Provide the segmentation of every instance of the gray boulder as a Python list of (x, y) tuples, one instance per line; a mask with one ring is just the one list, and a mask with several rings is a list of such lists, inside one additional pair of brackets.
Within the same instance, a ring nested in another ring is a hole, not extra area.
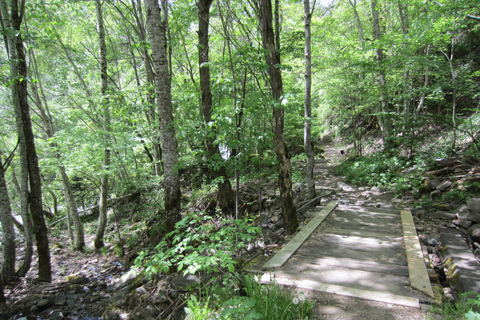
[(442, 192), (449, 188), (452, 184), (452, 182), (448, 180), (444, 181), (437, 186), (436, 189), (442, 191)]
[(474, 225), (468, 229), (468, 234), (474, 241), (479, 242), (480, 242), (480, 224), (476, 224)]
[(467, 220), (475, 222), (480, 222), (480, 214), (472, 212), (468, 207), (467, 205), (463, 205), (458, 209), (456, 214), (458, 219), (463, 220)]
[(480, 214), (480, 199), (478, 198), (472, 198), (467, 201), (467, 206), (470, 211), (475, 214)]
[(473, 223), (472, 221), (466, 220), (454, 219), (453, 222), (456, 226), (461, 227), (465, 229), (467, 229), (471, 227)]

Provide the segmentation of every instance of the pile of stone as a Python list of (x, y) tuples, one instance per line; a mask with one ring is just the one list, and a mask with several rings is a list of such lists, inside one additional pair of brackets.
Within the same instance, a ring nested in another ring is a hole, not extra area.
[(453, 222), (462, 233), (468, 237), (470, 243), (472, 244), (476, 258), (480, 258), (480, 198), (470, 198), (466, 204), (459, 207), (456, 211), (457, 220), (456, 218)]

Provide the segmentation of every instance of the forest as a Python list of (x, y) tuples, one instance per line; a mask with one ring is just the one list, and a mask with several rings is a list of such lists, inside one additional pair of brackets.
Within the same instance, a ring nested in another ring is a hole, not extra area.
[[(1, 247), (0, 305), (5, 305), (11, 286), (28, 275), (40, 283), (52, 281), (52, 240), (64, 235), (66, 248), (77, 255), (91, 252), (129, 257), (127, 263), (150, 274), (176, 272), (236, 275), (239, 262), (231, 253), (238, 251), (260, 231), (254, 224), (256, 212), (261, 211), (268, 183), (272, 184), (286, 234), (293, 234), (299, 225), (294, 195), (295, 184), (305, 190), (305, 200), (317, 197), (313, 168), (316, 159), (323, 156), (325, 144), (335, 145), (349, 164), (343, 171), (353, 184), (387, 187), (400, 195), (421, 189), (422, 170), (434, 159), (460, 157), (478, 165), (480, 146), (480, 11), (477, 0), (312, 0), (184, 1), (66, 0), (0, 0), (2, 42), (0, 46), (0, 201)], [(136, 235), (124, 240), (121, 233), (133, 225), (147, 238)], [(199, 244), (215, 230), (222, 237), (209, 242), (213, 249)], [(465, 192), (478, 193), (480, 182), (475, 182)], [(190, 225), (199, 228), (195, 236), (185, 231)], [(124, 252), (130, 242), (131, 253)], [(361, 163), (354, 168), (352, 159)]]

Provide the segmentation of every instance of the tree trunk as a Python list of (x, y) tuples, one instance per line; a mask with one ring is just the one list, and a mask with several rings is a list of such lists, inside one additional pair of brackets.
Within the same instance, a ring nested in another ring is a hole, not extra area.
[[(67, 214), (73, 218), (75, 229), (75, 237), (71, 237), (72, 245), (76, 250), (83, 251), (85, 245), (83, 225), (79, 217), (77, 205), (71, 184), (67, 174), (65, 168), (61, 163), (61, 155), (55, 142), (51, 142), (50, 146), (53, 150), (54, 155), (58, 162), (58, 167), (61, 177), (68, 209), (68, 213)], [(48, 138), (54, 138), (56, 130), (54, 124), (52, 116), (50, 113), (46, 98), (43, 91), (40, 80), (31, 85), (32, 96), (38, 109), (39, 109), (40, 117), (43, 123), (44, 129)], [(30, 52), (30, 57), (34, 66), (33, 70), (37, 79), (40, 79), (40, 75), (37, 68), (35, 54), (32, 48)], [(70, 218), (68, 220), (69, 232), (71, 231), (70, 224)], [(40, 95), (40, 94), (42, 94), (43, 100)]]
[[(38, 258), (38, 280), (51, 282), (51, 274), (50, 255), (48, 241), (48, 235), (43, 212), (41, 184), (41, 180), (31, 121), (28, 101), (27, 78), (28, 78), (26, 60), (21, 32), (21, 26), (24, 13), (24, 3), (19, 4), (17, 0), (11, 0), (10, 5), (10, 12), (8, 12), (8, 7), (5, 0), (1, 0), (1, 8), (3, 21), (5, 27), (14, 29), (15, 37), (8, 36), (8, 45), (7, 52), (9, 55), (11, 65), (12, 93), (12, 99), (15, 110), (17, 128), (21, 153), (21, 157), (23, 157), (22, 174), (24, 178), (28, 175), (29, 194), (28, 198), (33, 226), (33, 232), (35, 236)], [(27, 187), (22, 185), (24, 192)], [(27, 217), (26, 220), (31, 219)]]
[(109, 103), (107, 95), (108, 87), (107, 59), (106, 54), (106, 50), (105, 33), (103, 17), (102, 6), (100, 0), (95, 0), (96, 10), (97, 24), (100, 53), (100, 62), (101, 94), (101, 106), (103, 110), (103, 127), (105, 132), (104, 136), (103, 171), (101, 178), (101, 188), (99, 204), (99, 217), (95, 236), (94, 245), (97, 250), (104, 246), (104, 234), (107, 222), (107, 205), (109, 189), (109, 170), (111, 154), (110, 151), (110, 120)]
[(173, 231), (175, 227), (175, 223), (180, 220), (180, 203), (181, 197), (179, 177), (178, 173), (175, 169), (178, 159), (177, 142), (175, 132), (175, 127), (173, 121), (173, 109), (171, 101), (171, 76), (169, 72), (169, 68), (167, 56), (166, 27), (165, 21), (162, 18), (160, 9), (156, 0), (145, 0), (148, 33), (150, 34), (153, 62), (159, 119), (161, 144), (163, 149), (164, 173), (164, 178), (163, 182), (164, 186), (165, 218), (165, 225), (166, 233)]
[(76, 250), (83, 251), (85, 246), (85, 242), (83, 225), (80, 218), (77, 205), (71, 184), (65, 169), (64, 165), (59, 165), (59, 169), (62, 181), (69, 210), (69, 213), (73, 220), (75, 228), (75, 239), (74, 246)]
[(0, 153), (0, 220), (2, 228), (2, 261), (1, 276), (5, 277), (5, 279), (13, 278), (15, 275), (15, 258), (16, 254), (15, 247), (15, 236), (12, 215), (10, 202), (5, 176), (5, 169), (2, 158)]
[(1, 273), (0, 274), (0, 307), (4, 307), (6, 304), (6, 299), (4, 293), (4, 288), (3, 277)]
[(313, 175), (314, 171), (314, 155), (311, 138), (311, 92), (311, 18), (313, 13), (310, 9), (310, 0), (304, 0), (304, 16), (305, 38), (305, 81), (304, 114), (305, 118), (304, 127), (304, 146), (307, 159), (306, 173), (307, 191), (308, 189), (307, 199), (313, 199), (315, 196), (315, 183)]
[(362, 49), (365, 49), (365, 42), (363, 30), (363, 26), (358, 12), (357, 9), (357, 1), (355, 0), (349, 0), (349, 4), (352, 6), (354, 13), (356, 21), (358, 31), (359, 39), (361, 43), (362, 47)]
[(283, 86), (280, 65), (280, 53), (276, 50), (274, 33), (272, 19), (272, 7), (271, 0), (259, 0), (259, 22), (262, 35), (262, 46), (267, 52), (265, 56), (268, 67), (268, 71), (269, 79), (272, 91), (272, 97), (275, 102), (273, 108), (273, 130), (274, 136), (273, 140), (276, 154), (279, 164), (279, 185), (282, 209), (283, 220), (285, 229), (288, 234), (293, 234), (298, 226), (297, 215), (294, 205), (292, 187), (290, 158), (284, 138), (284, 109), (282, 106)]
[(215, 144), (215, 139), (217, 135), (217, 130), (214, 124), (212, 126), (212, 96), (210, 84), (209, 49), (209, 28), (210, 8), (213, 0), (198, 0), (198, 7), (199, 26), (198, 33), (199, 45), (198, 47), (200, 78), (202, 108), (207, 130), (211, 130), (212, 134), (207, 134), (206, 142), (207, 148), (207, 152), (209, 159), (215, 163), (209, 164), (219, 169), (213, 168), (212, 173), (212, 178), (222, 180), (217, 183), (218, 188), (217, 199), (217, 206), (225, 213), (232, 211), (235, 205), (235, 198), (229, 178), (223, 163), (218, 164), (219, 161), (222, 161), (218, 144)]
[[(385, 54), (383, 49), (379, 47), (380, 45), (379, 43), (376, 52), (376, 58), (378, 70), (380, 88), (381, 98), (381, 115), (378, 117), (381, 128), (383, 134), (384, 144), (384, 148), (387, 152), (394, 148), (392, 142), (392, 126), (389, 113), (389, 109), (387, 97), (386, 78), (384, 67)], [(375, 42), (381, 40), (382, 34), (380, 29), (380, 25), (379, 16), (377, 8), (377, 0), (371, 0), (372, 19), (373, 27), (373, 35)]]

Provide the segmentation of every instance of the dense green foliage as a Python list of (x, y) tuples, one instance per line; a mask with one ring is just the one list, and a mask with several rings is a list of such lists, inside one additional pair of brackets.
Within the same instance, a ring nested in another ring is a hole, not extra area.
[(181, 221), (176, 224), (176, 229), (166, 236), (172, 241), (170, 248), (167, 241), (161, 241), (155, 248), (154, 252), (144, 251), (140, 252), (135, 262), (138, 267), (145, 267), (144, 273), (151, 275), (162, 272), (177, 271), (186, 274), (195, 274), (199, 272), (217, 274), (228, 271), (234, 273), (237, 262), (235, 258), (239, 251), (246, 248), (247, 244), (253, 242), (260, 229), (252, 226), (251, 221), (242, 219), (234, 220), (222, 219), (216, 222), (212, 217), (202, 213), (192, 213), (186, 215)]
[(458, 320), (456, 319), (475, 320), (480, 319), (480, 295), (473, 292), (468, 292), (460, 295), (458, 302), (452, 301), (447, 301), (433, 308), (433, 312), (441, 315), (443, 320)]
[[(470, 122), (468, 116), (477, 110), (480, 57), (478, 7), (474, 0), (439, 2), (381, 0), (377, 3), (381, 18), (382, 38), (372, 41), (371, 7), (369, 1), (333, 1), (329, 8), (317, 3), (312, 19), (313, 105), (313, 140), (328, 134), (342, 138), (342, 143), (360, 154), (366, 153), (374, 138), (383, 135), (378, 120), (382, 115), (392, 122), (393, 132), (387, 139), (409, 158), (421, 152), (436, 156), (444, 150), (449, 154), (459, 152), (468, 142), (477, 140), (476, 121)], [(109, 108), (112, 116), (112, 162), (109, 167), (112, 179), (112, 196), (159, 188), (162, 177), (155, 176), (153, 166), (160, 161), (154, 154), (158, 139), (158, 123), (152, 97), (153, 81), (148, 78), (149, 58), (149, 40), (145, 32), (142, 4), (107, 1), (104, 6), (106, 26), (109, 82), (108, 100), (101, 96), (94, 3), (49, 1), (40, 3), (31, 0), (25, 5), (26, 21), (24, 29), (31, 72), (30, 87), (37, 87), (38, 97), (31, 96), (32, 114), (37, 133), (37, 143), (43, 179), (45, 204), (49, 211), (65, 214), (57, 163), (64, 165), (84, 208), (97, 203), (102, 166), (103, 135), (102, 108)], [(213, 98), (213, 122), (205, 125), (201, 115), (197, 47), (197, 7), (191, 3), (179, 1), (169, 4), (170, 60), (172, 75), (172, 100), (174, 104), (180, 157), (178, 168), (187, 183), (210, 184), (208, 170), (225, 165), (230, 176), (255, 177), (266, 167), (275, 165), (272, 143), (270, 95), (264, 85), (266, 71), (255, 12), (249, 5), (223, 0), (213, 3), (211, 15), (210, 54), (211, 83)], [(289, 150), (292, 155), (303, 153), (303, 20), (299, 2), (282, 2), (281, 6), (282, 22), (281, 49), (285, 96), (281, 102), (286, 112), (285, 130)], [(0, 121), (3, 138), (1, 148), (6, 155), (15, 145), (14, 126), (8, 91), (8, 67), (2, 49), (2, 105)], [(382, 68), (387, 80), (385, 90), (390, 110), (384, 115), (379, 109), (381, 90), (378, 81), (379, 66), (374, 59), (378, 47), (386, 53)], [(371, 175), (377, 175), (382, 183), (391, 181), (395, 168), (371, 165), (362, 184), (373, 183)], [(226, 159), (207, 157), (204, 145), (205, 137), (213, 133)], [(424, 139), (432, 129), (453, 134), (444, 134), (438, 148), (424, 149), (430, 143)], [(44, 130), (39, 100), (55, 125), (54, 137), (48, 137)], [(386, 161), (389, 165), (402, 166), (403, 159)], [(16, 192), (11, 188), (12, 202), (18, 202)], [(14, 182), (13, 171), (9, 170), (6, 178)], [(18, 163), (16, 158), (12, 167), (18, 175)], [(478, 144), (472, 148), (478, 154)]]
[(227, 295), (222, 294), (222, 290), (217, 287), (207, 290), (204, 294), (200, 293), (198, 297), (192, 294), (187, 302), (188, 306), (186, 310), (187, 315), (186, 319), (193, 320), (201, 320), (209, 318), (227, 320), (232, 319), (245, 319), (252, 320), (256, 319), (275, 320), (307, 320), (311, 314), (313, 304), (307, 300), (304, 293), (295, 294), (290, 291), (288, 291), (273, 283), (266, 285), (262, 285), (252, 276), (246, 275), (236, 279), (238, 286), (239, 284), (246, 294), (241, 294), (237, 290), (236, 294), (231, 292)]

